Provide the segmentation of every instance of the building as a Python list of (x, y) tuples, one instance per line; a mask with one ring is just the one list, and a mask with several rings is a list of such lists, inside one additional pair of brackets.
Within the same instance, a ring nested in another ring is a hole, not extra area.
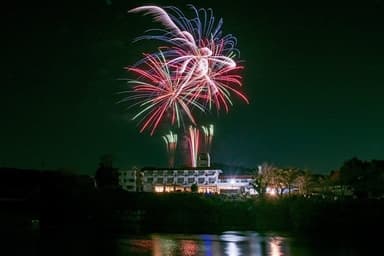
[(191, 188), (193, 184), (197, 185), (199, 193), (235, 194), (248, 194), (252, 195), (257, 193), (250, 184), (253, 180), (252, 176), (242, 175), (224, 175), (221, 169), (202, 168), (190, 169), (186, 168), (174, 169), (152, 168), (144, 168), (140, 170), (136, 168), (126, 170), (119, 170), (119, 183), (122, 189), (127, 191), (146, 192), (191, 192)]
[(218, 188), (218, 193), (223, 194), (248, 194), (252, 195), (256, 194), (256, 192), (252, 186), (251, 184), (253, 180), (253, 177), (249, 175), (223, 175), (219, 177)]
[(211, 164), (210, 161), (210, 154), (208, 153), (199, 153), (197, 160), (197, 167), (207, 167), (209, 168)]
[(200, 169), (165, 169), (145, 168), (139, 171), (136, 167), (131, 169), (119, 170), (119, 184), (121, 188), (127, 191), (159, 192), (190, 192), (193, 184), (198, 185), (198, 192), (203, 193), (218, 193), (218, 179), (222, 171), (218, 169), (198, 168)]
[(139, 190), (140, 186), (137, 184), (139, 180), (137, 176), (140, 174), (138, 168), (134, 167), (131, 169), (119, 169), (118, 172), (118, 178), (120, 187), (124, 190), (134, 192)]
[(143, 191), (164, 192), (182, 192), (191, 191), (191, 186), (195, 183), (198, 187), (198, 192), (203, 193), (218, 193), (218, 180), (219, 176), (222, 171), (218, 169), (200, 168), (196, 169), (143, 169), (142, 171), (144, 175), (143, 177), (144, 187)]

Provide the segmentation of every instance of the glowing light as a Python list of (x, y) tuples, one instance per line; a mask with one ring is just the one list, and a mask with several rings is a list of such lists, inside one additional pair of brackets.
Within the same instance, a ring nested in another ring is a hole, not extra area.
[(175, 164), (175, 153), (177, 145), (177, 134), (175, 134), (171, 131), (166, 135), (162, 137), (164, 141), (166, 144), (168, 154), (169, 160), (168, 158), (168, 163), (170, 168), (174, 168)]
[[(241, 84), (241, 77), (237, 72), (244, 68), (236, 62), (235, 58), (239, 56), (239, 52), (236, 47), (237, 39), (230, 34), (223, 35), (222, 30), (223, 20), (214, 18), (212, 9), (197, 9), (193, 6), (189, 5), (195, 16), (188, 19), (177, 7), (168, 7), (162, 8), (157, 6), (150, 5), (134, 8), (128, 12), (133, 13), (142, 13), (153, 16), (154, 20), (162, 24), (165, 28), (148, 30), (156, 34), (150, 35), (146, 34), (135, 39), (137, 40), (148, 39), (155, 39), (168, 45), (158, 47), (159, 51), (147, 54), (132, 67), (126, 68), (137, 76), (138, 80), (128, 80), (128, 83), (133, 84), (133, 89), (123, 92), (132, 94), (119, 102), (135, 101), (131, 107), (139, 107), (138, 113), (131, 119), (138, 120), (141, 127), (140, 132), (149, 129), (151, 136), (162, 122), (169, 120), (171, 125), (175, 124), (179, 127), (186, 121), (194, 125), (197, 123), (191, 110), (204, 112), (214, 107), (218, 110), (224, 109), (226, 113), (233, 104), (231, 98), (233, 94), (248, 104), (248, 100), (244, 93), (240, 91)], [(213, 130), (213, 125), (208, 130), (212, 140)], [(210, 147), (211, 141), (207, 141), (207, 147)]]
[(173, 255), (176, 253), (178, 244), (177, 246), (177, 244), (176, 241), (171, 238), (169, 238), (162, 236), (163, 237), (159, 237), (158, 242), (159, 240), (161, 250), (161, 254), (159, 255)]
[(269, 251), (271, 256), (279, 256), (284, 255), (282, 251), (281, 245), (282, 239), (279, 237), (272, 237), (269, 241), (268, 246), (269, 244)]
[(202, 126), (204, 143), (204, 150), (206, 153), (210, 153), (211, 149), (211, 146), (214, 133), (214, 128), (213, 124), (211, 124), (207, 127), (208, 126)]
[(187, 140), (188, 140), (189, 150), (190, 155), (191, 167), (197, 167), (197, 159), (199, 147), (199, 134), (200, 134), (198, 129), (192, 126), (190, 126), (189, 129), (189, 136)]
[(140, 118), (141, 127), (140, 132), (142, 132), (146, 129), (150, 130), (152, 135), (161, 122), (168, 119), (172, 125), (176, 123), (179, 128), (185, 115), (192, 124), (196, 123), (190, 108), (191, 105), (196, 109), (205, 112), (204, 107), (197, 101), (198, 95), (194, 95), (188, 89), (191, 85), (186, 86), (182, 91), (181, 88), (185, 83), (185, 77), (172, 75), (170, 68), (166, 65), (164, 55), (156, 56), (148, 55), (145, 63), (143, 63), (143, 67), (132, 67), (127, 69), (140, 76), (138, 80), (128, 80), (128, 83), (133, 84), (133, 90), (124, 91), (119, 93), (127, 93), (131, 94), (118, 102), (119, 103), (130, 101), (134, 101), (130, 108), (138, 106), (140, 111), (131, 119), (134, 120)]
[(130, 244), (130, 252), (136, 253), (139, 254), (145, 254), (151, 252), (153, 249), (153, 244), (151, 240), (147, 240), (143, 239), (142, 240), (136, 239), (131, 239), (133, 240), (128, 240)]
[(277, 194), (275, 189), (271, 187), (267, 187), (266, 191), (268, 195), (272, 196), (276, 196)]
[(237, 256), (241, 255), (240, 250), (236, 243), (234, 242), (229, 242), (228, 241), (227, 246), (225, 251), (226, 255), (231, 256)]
[(157, 193), (161, 192), (159, 193), (164, 192), (164, 186), (155, 186), (154, 188), (155, 192), (159, 192)]
[(198, 253), (198, 249), (199, 249), (197, 244), (196, 241), (192, 240), (182, 240), (181, 243), (181, 250), (184, 256), (185, 255), (197, 255)]

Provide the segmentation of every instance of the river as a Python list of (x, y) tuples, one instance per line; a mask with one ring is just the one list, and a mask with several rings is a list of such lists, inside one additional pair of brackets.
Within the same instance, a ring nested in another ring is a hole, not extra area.
[(52, 236), (43, 238), (39, 243), (39, 251), (38, 255), (67, 256), (83, 256), (87, 255), (96, 256), (210, 256), (222, 256), (226, 255), (231, 256), (249, 255), (260, 256), (320, 256), (346, 255), (350, 256), (361, 255), (379, 255), (381, 247), (378, 242), (366, 243), (347, 241), (342, 242), (336, 239), (330, 239), (326, 237), (314, 239), (302, 238), (273, 233), (263, 234), (251, 231), (247, 232), (228, 231), (220, 234), (153, 234), (141, 236), (122, 236), (112, 237), (108, 236), (100, 237), (89, 236), (85, 235), (81, 236)]

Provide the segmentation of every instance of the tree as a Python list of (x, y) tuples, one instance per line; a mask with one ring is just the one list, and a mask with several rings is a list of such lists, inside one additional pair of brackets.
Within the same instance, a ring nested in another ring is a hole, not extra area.
[(365, 197), (367, 196), (366, 178), (368, 173), (369, 163), (363, 161), (355, 157), (346, 161), (345, 161), (340, 169), (340, 178), (341, 184), (345, 187), (350, 187), (354, 191), (355, 195)]
[(384, 181), (384, 160), (371, 160), (368, 167), (367, 180), (367, 189), (368, 189), (371, 196), (376, 197), (382, 197), (384, 194), (384, 185), (383, 187)]
[(281, 169), (280, 168), (275, 170), (274, 174), (273, 183), (276, 190), (279, 195), (282, 196), (284, 192), (284, 191), (288, 191), (288, 195), (290, 195), (292, 191), (292, 190), (296, 184), (296, 181), (299, 176), (299, 170), (295, 168), (291, 168)]
[(191, 192), (196, 193), (198, 192), (198, 187), (196, 183), (195, 183), (191, 185)]
[(340, 170), (340, 178), (342, 186), (348, 187), (352, 189), (354, 194), (358, 197), (381, 197), (384, 193), (384, 189), (382, 185), (384, 181), (384, 160), (379, 160), (363, 161), (355, 157), (344, 162)]
[(300, 171), (300, 172), (296, 180), (296, 184), (298, 189), (299, 194), (303, 195), (307, 195), (310, 194), (312, 189), (313, 189), (312, 178), (312, 177), (309, 171), (307, 170), (303, 170), (305, 171)]
[(275, 175), (276, 167), (271, 164), (265, 163), (261, 164), (255, 174), (252, 182), (250, 185), (256, 190), (260, 197), (264, 197), (268, 186), (271, 185), (273, 179)]
[(119, 181), (117, 168), (113, 168), (113, 159), (112, 155), (107, 154), (100, 157), (100, 160), (99, 167), (96, 172), (95, 177), (97, 188), (104, 189), (115, 189), (119, 187)]

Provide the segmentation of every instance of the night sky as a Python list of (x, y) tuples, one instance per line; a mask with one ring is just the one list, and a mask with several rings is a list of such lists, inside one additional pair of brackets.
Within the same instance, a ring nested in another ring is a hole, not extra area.
[(238, 46), (245, 69), (242, 73), (244, 89), (250, 100), (248, 105), (234, 98), (234, 105), (228, 114), (212, 115), (208, 118), (216, 125), (212, 156), (214, 162), (253, 168), (266, 161), (282, 167), (292, 166), (306, 168), (317, 173), (326, 173), (340, 167), (344, 161), (355, 156), (363, 160), (384, 159), (384, 88), (384, 1), (241, 1), (133, 1), (129, 0), (69, 1), (15, 1), (3, 10), (2, 50), (1, 123), (0, 166), (4, 167), (57, 169), (62, 168), (81, 173), (94, 174), (102, 154), (113, 154), (116, 167), (124, 168), (150, 166), (167, 167), (166, 147), (161, 138), (168, 130), (160, 130), (152, 138), (148, 133), (140, 134), (136, 122), (130, 120), (132, 113), (125, 110), (126, 105), (115, 104), (122, 96), (115, 93), (128, 88), (122, 78), (133, 78), (123, 69), (137, 61), (143, 51), (151, 52), (157, 43), (146, 41), (132, 43), (135, 37), (142, 35), (146, 29), (160, 27), (148, 16), (144, 17), (140, 14), (128, 14), (127, 10), (143, 4), (174, 5), (188, 13), (187, 3), (191, 3), (198, 7), (213, 8), (215, 16), (224, 18), (223, 32), (235, 35), (238, 39)]

